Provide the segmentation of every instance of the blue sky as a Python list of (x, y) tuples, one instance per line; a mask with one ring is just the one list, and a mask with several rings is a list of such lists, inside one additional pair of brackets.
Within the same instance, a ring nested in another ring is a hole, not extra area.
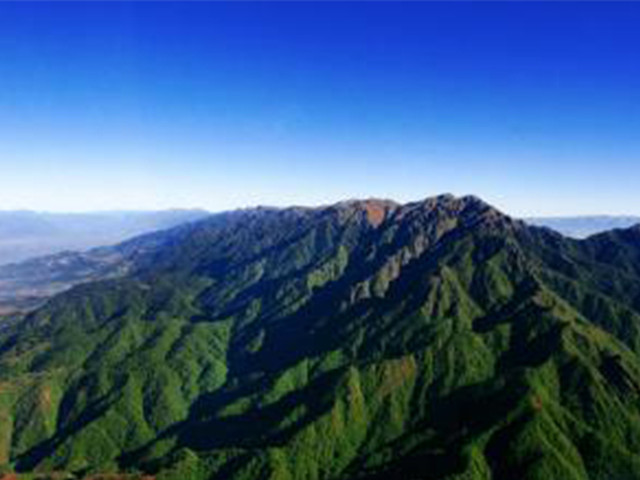
[(254, 205), (322, 204), (353, 197), (389, 197), (405, 202), (444, 192), (477, 194), (513, 215), (640, 214), (640, 2), (564, 3), (307, 2), (61, 3), (0, 3), (0, 209), (76, 210), (199, 207), (217, 210)]

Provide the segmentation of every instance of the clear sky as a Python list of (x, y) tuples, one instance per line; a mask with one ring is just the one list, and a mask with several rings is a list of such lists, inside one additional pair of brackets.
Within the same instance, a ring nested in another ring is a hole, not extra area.
[(45, 3), (0, 3), (0, 209), (78, 210), (201, 207), (216, 210), (255, 205), (321, 204), (354, 197), (387, 197), (405, 202), (444, 192), (478, 195), (514, 215), (640, 214), (640, 2), (564, 3), (305, 2), (173, 3)]

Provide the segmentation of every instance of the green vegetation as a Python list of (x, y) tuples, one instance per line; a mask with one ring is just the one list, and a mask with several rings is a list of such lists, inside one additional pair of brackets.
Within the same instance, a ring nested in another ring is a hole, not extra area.
[(251, 210), (220, 215), (188, 226), (142, 238), (118, 247), (131, 266), (125, 277), (84, 284), (58, 296), (20, 321), (8, 323), (0, 333), (0, 470), (28, 476), (59, 472), (79, 478), (100, 474), (151, 475), (159, 479), (447, 479), (451, 480), (574, 479), (587, 480), (640, 479), (640, 230), (613, 231), (580, 242), (509, 219), (477, 199), (445, 196), (402, 206), (386, 202), (352, 202), (321, 209)]

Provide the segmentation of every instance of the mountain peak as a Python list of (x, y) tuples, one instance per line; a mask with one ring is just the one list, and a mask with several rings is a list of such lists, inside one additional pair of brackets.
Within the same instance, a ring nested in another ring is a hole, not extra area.
[(475, 195), (467, 195), (458, 197), (449, 193), (427, 197), (422, 200), (402, 204), (392, 200), (379, 198), (353, 199), (342, 201), (328, 207), (342, 212), (346, 212), (350, 215), (360, 211), (368, 223), (376, 228), (392, 216), (397, 219), (402, 218), (410, 212), (414, 211), (431, 212), (441, 212), (451, 217), (464, 216), (482, 216), (495, 219), (499, 218), (504, 219), (508, 217)]
[(460, 212), (464, 210), (477, 209), (485, 210), (492, 209), (499, 213), (496, 208), (492, 206), (477, 196), (471, 195), (458, 196), (448, 193), (438, 195), (425, 198), (416, 202), (411, 202), (404, 205), (404, 206), (411, 207), (419, 206), (424, 209), (444, 209), (453, 212)]
[(481, 224), (490, 227), (507, 227), (512, 228), (520, 223), (478, 197), (473, 195), (457, 196), (450, 194), (443, 194), (438, 196), (428, 197), (420, 201), (410, 203), (400, 206), (396, 214), (397, 220), (412, 214), (425, 215), (430, 221), (444, 218), (455, 219), (458, 224), (469, 226)]
[(345, 209), (349, 211), (355, 211), (362, 212), (366, 221), (374, 227), (377, 227), (387, 219), (391, 213), (401, 206), (401, 205), (392, 200), (375, 198), (369, 198), (367, 199), (355, 199), (339, 202), (332, 207), (340, 210), (341, 209)]

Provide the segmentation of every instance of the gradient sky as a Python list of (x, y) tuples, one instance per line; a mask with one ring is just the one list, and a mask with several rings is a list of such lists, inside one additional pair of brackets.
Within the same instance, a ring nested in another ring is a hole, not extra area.
[(640, 2), (604, 3), (433, 3), (308, 3), (166, 3), (25, 3), (0, 3), (0, 208), (76, 211), (100, 209), (156, 209), (172, 207), (201, 207), (217, 210), (253, 205), (321, 204), (354, 197), (388, 197), (405, 202), (444, 192), (476, 194), (513, 215), (640, 214)]

